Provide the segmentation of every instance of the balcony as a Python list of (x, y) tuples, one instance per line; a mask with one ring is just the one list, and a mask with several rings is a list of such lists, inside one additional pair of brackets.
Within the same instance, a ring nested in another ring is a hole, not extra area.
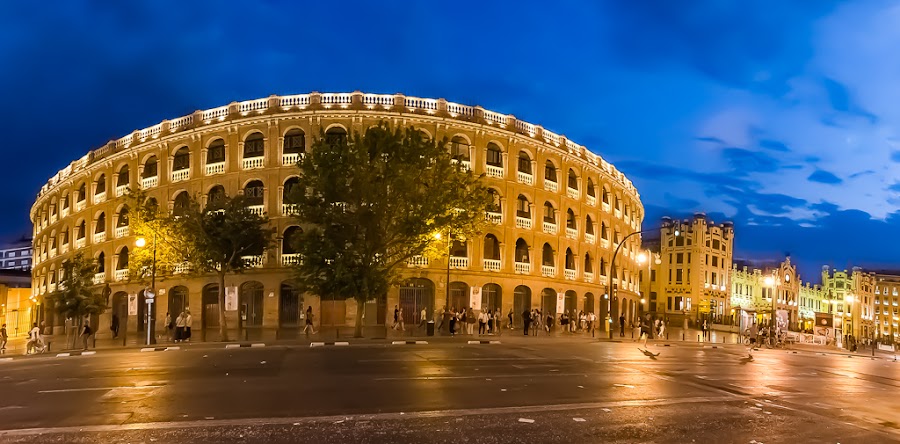
[(517, 215), (516, 220), (516, 227), (522, 229), (531, 229), (532, 227), (532, 222), (531, 218), (522, 217)]
[(610, 244), (610, 243), (609, 239), (605, 238), (601, 238), (600, 245), (603, 248), (609, 248)]
[(566, 280), (575, 280), (577, 272), (576, 270), (566, 268), (565, 270), (564, 268), (564, 276)]
[(467, 171), (471, 170), (471, 163), (469, 160), (451, 159), (451, 164), (455, 164), (459, 163), (465, 171)]
[(106, 199), (106, 192), (104, 191), (99, 193), (98, 193), (93, 196), (93, 203), (96, 204), (104, 202)]
[(129, 271), (128, 269), (123, 269), (119, 270), (115, 270), (114, 274), (114, 278), (116, 282), (119, 282), (124, 281), (128, 279)]
[(583, 275), (585, 282), (592, 283), (594, 278), (594, 276), (593, 272), (584, 272)]
[(56, 256), (57, 254), (57, 249), (55, 248), (51, 248), (49, 251), (49, 257), (52, 258)]
[(181, 170), (173, 171), (171, 175), (171, 182), (178, 182), (188, 180), (190, 176), (190, 169), (183, 169)]
[(606, 213), (610, 212), (610, 206), (609, 202), (604, 201), (602, 204), (602, 207), (603, 211), (608, 212)]
[(596, 203), (597, 201), (595, 196), (587, 195), (586, 197), (586, 201), (589, 206), (596, 206)]
[(64, 217), (68, 216), (69, 212), (69, 207), (64, 207), (66, 208), (62, 208), (60, 212), (60, 217)]
[(596, 237), (594, 234), (590, 233), (585, 233), (584, 238), (585, 236), (585, 241), (591, 244), (594, 244), (596, 241)]
[(158, 176), (152, 176), (150, 177), (145, 177), (141, 179), (141, 185), (142, 189), (147, 189), (155, 187), (158, 185)]
[(116, 238), (120, 238), (128, 236), (130, 233), (130, 228), (127, 224), (126, 226), (120, 226), (115, 228), (115, 236)]
[(298, 265), (302, 262), (301, 253), (288, 253), (281, 255), (281, 259), (282, 266), (293, 266)]
[(93, 236), (93, 242), (94, 244), (98, 244), (104, 242), (106, 239), (106, 233), (104, 230), (103, 232), (95, 233)]
[(490, 212), (486, 212), (485, 215), (485, 219), (489, 222), (498, 225), (502, 224), (502, 214), (500, 213)]
[(429, 259), (426, 257), (417, 255), (412, 257), (407, 260), (407, 267), (425, 267), (429, 265)]
[(252, 158), (246, 158), (242, 159), (242, 167), (244, 170), (253, 169), (264, 168), (265, 158), (263, 157), (254, 157)]
[(504, 168), (492, 165), (486, 165), (486, 176), (494, 178), (503, 179), (505, 176), (505, 172)]
[(515, 273), (518, 274), (530, 274), (531, 272), (531, 264), (529, 263), (516, 262), (514, 263), (515, 269)]
[(58, 215), (55, 213), (53, 214), (51, 214), (49, 218), (49, 223), (52, 224), (56, 222), (57, 220)]
[(290, 216), (298, 214), (297, 213), (296, 208), (294, 204), (282, 204), (282, 214), (286, 216)]
[(183, 274), (189, 272), (192, 268), (189, 262), (182, 262), (182, 263), (175, 265), (173, 270), (174, 274)]
[(553, 193), (559, 192), (558, 191), (559, 186), (557, 182), (550, 181), (545, 179), (544, 182), (544, 189)]
[(282, 156), (282, 164), (285, 166), (292, 166), (296, 165), (299, 161), (300, 157), (301, 157), (299, 153), (284, 153)]
[(489, 259), (483, 259), (483, 266), (484, 270), (489, 271), (500, 271), (501, 267), (501, 260)]
[(542, 225), (543, 227), (543, 232), (549, 234), (553, 235), (557, 234), (557, 226), (555, 223), (544, 221)]
[(251, 205), (247, 207), (250, 211), (252, 213), (258, 216), (264, 216), (265, 212), (265, 210), (264, 205)]
[(59, 249), (59, 254), (63, 254), (67, 253), (69, 248), (69, 244), (67, 242), (66, 244), (62, 244)]
[(520, 183), (528, 185), (533, 185), (534, 183), (534, 176), (531, 174), (518, 171), (517, 174), (517, 181)]
[(555, 277), (556, 275), (556, 268), (557, 267), (553, 266), (542, 265), (541, 270), (542, 276), (547, 277)]
[(116, 197), (120, 197), (124, 195), (128, 192), (129, 187), (126, 183), (126, 185), (120, 185), (116, 186), (115, 191), (115, 193)]
[(50, 283), (48, 287), (48, 291), (51, 292), (52, 292), (56, 291), (57, 287), (57, 284), (55, 283)]
[(75, 249), (80, 249), (85, 247), (86, 243), (86, 238), (82, 237), (83, 238), (76, 239), (75, 244)]
[(75, 212), (79, 212), (85, 209), (86, 205), (86, 200), (83, 199), (75, 203)]
[(263, 265), (263, 255), (252, 255), (250, 256), (242, 256), (241, 258), (244, 262), (245, 266), (249, 268), (261, 268)]
[(576, 200), (580, 198), (580, 192), (579, 190), (568, 187), (567, 188), (567, 196), (572, 199), (576, 199)]
[(206, 164), (205, 169), (207, 177), (208, 176), (217, 174), (221, 174), (225, 172), (225, 165), (226, 165), (224, 161), (218, 162)]
[(614, 211), (615, 217), (619, 219), (623, 218), (622, 217), (622, 213), (621, 209), (617, 208)]
[(467, 269), (469, 266), (469, 257), (463, 257), (449, 256), (449, 264), (451, 268), (462, 269)]
[(578, 234), (577, 229), (568, 227), (566, 227), (566, 237), (571, 238), (569, 239), (577, 240)]
[(106, 279), (106, 273), (104, 272), (95, 273), (95, 274), (93, 278), (93, 283), (96, 285), (104, 283)]

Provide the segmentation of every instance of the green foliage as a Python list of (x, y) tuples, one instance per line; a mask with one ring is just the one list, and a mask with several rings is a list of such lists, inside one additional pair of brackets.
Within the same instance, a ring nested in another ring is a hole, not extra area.
[[(440, 238), (435, 234), (451, 232), (458, 237), (481, 231), (485, 211), (492, 202), (481, 180), (450, 157), (447, 140), (438, 143), (414, 128), (392, 130), (384, 122), (361, 133), (354, 133), (347, 139), (319, 137), (298, 164), (301, 171), (301, 185), (290, 191), (288, 203), (294, 204), (298, 222), (307, 229), (289, 241), (304, 258), (297, 268), (297, 279), (302, 289), (325, 297), (354, 298), (361, 303), (375, 297), (383, 297), (399, 277), (399, 270), (411, 257), (446, 250), (446, 237)], [(360, 331), (360, 312), (357, 316), (357, 335)]]
[(173, 274), (176, 267), (183, 265), (187, 259), (187, 243), (183, 233), (179, 229), (177, 221), (174, 217), (160, 207), (155, 199), (150, 198), (143, 190), (129, 191), (126, 197), (129, 219), (129, 230), (135, 239), (144, 239), (146, 243), (142, 248), (135, 245), (129, 245), (129, 280), (147, 283), (150, 281), (154, 254), (154, 241), (156, 257), (156, 277), (162, 277)]
[(92, 291), (94, 275), (97, 269), (96, 263), (92, 260), (85, 258), (82, 253), (78, 253), (62, 263), (63, 276), (58, 285), (58, 289), (50, 294), (48, 298), (54, 301), (54, 305), (59, 313), (68, 318), (81, 320), (84, 316), (104, 313), (106, 309), (106, 299), (101, 293)]

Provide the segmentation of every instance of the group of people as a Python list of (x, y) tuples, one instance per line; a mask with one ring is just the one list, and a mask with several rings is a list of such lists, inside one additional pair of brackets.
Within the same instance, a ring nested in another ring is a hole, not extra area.
[[(460, 334), (474, 335), (476, 322), (478, 325), (478, 335), (492, 335), (501, 333), (501, 310), (482, 310), (476, 315), (475, 311), (471, 308), (461, 309), (452, 308), (448, 310), (445, 309), (441, 314), (441, 321), (438, 326), (438, 330), (442, 330), (447, 324), (449, 333), (452, 336)], [(426, 310), (423, 308), (420, 314), (421, 320), (420, 327), (424, 327), (426, 323), (425, 319), (427, 314)]]
[[(561, 329), (570, 333), (583, 332), (590, 332), (592, 337), (594, 337), (597, 318), (593, 312), (588, 312), (571, 310), (562, 312), (559, 316), (558, 322)], [(536, 309), (526, 310), (522, 312), (523, 326), (523, 332), (526, 337), (530, 334), (537, 337), (537, 332), (543, 329), (549, 335), (557, 322), (553, 315), (549, 313), (545, 317), (541, 310)], [(512, 313), (510, 310), (510, 320)]]
[(189, 310), (182, 311), (173, 321), (169, 312), (166, 313), (165, 323), (168, 330), (169, 339), (175, 342), (183, 342), (190, 341), (191, 335), (192, 317)]

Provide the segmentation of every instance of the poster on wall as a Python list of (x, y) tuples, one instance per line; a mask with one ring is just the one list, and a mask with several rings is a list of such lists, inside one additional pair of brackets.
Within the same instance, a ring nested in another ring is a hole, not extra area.
[(238, 311), (238, 298), (237, 287), (232, 286), (230, 287), (226, 287), (225, 296), (225, 311)]
[(563, 293), (557, 293), (556, 308), (557, 315), (558, 314), (560, 314), (564, 312), (565, 308), (565, 294)]
[(137, 294), (128, 294), (128, 316), (136, 316), (138, 313), (138, 298)]
[(480, 310), (482, 305), (482, 288), (478, 286), (472, 286), (470, 294), (470, 303), (469, 307), (473, 309)]

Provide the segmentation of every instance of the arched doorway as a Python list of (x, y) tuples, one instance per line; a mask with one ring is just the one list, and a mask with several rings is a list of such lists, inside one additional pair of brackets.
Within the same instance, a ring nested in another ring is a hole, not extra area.
[(497, 284), (491, 283), (483, 286), (482, 291), (482, 305), (481, 310), (487, 312), (487, 311), (496, 312), (502, 309), (502, 292), (501, 287)]
[(303, 299), (301, 293), (295, 286), (288, 282), (284, 282), (280, 285), (279, 296), (279, 328), (301, 328), (301, 320), (300, 316), (303, 310)]
[[(402, 283), (399, 290), (399, 298), (400, 306), (403, 311), (403, 317), (404, 323), (408, 326), (414, 326), (418, 325), (423, 321), (432, 320), (434, 311), (434, 285), (431, 280), (420, 278), (411, 278)], [(423, 319), (420, 312), (425, 309), (425, 318)]]
[(168, 311), (173, 321), (182, 313), (185, 312), (189, 309), (189, 299), (187, 287), (181, 286), (177, 286), (169, 290), (168, 301)]
[(544, 288), (541, 293), (541, 305), (542, 315), (545, 321), (548, 314), (555, 318), (557, 314), (556, 309), (556, 305), (557, 293), (554, 289), (550, 288)]
[(570, 317), (577, 316), (577, 293), (573, 290), (569, 290), (565, 292), (564, 301), (564, 310), (568, 313)]
[(589, 292), (584, 295), (584, 309), (585, 313), (595, 313), (595, 296)]
[(202, 304), (202, 325), (203, 329), (214, 329), (219, 328), (219, 306), (218, 304), (219, 288), (217, 284), (209, 284), (203, 287), (201, 298)]
[(115, 293), (112, 298), (112, 311), (111, 320), (114, 320), (118, 322), (118, 332), (114, 331), (114, 336), (117, 336), (123, 332), (127, 331), (128, 319), (128, 293), (121, 291)]
[(264, 289), (262, 284), (256, 281), (250, 281), (242, 284), (239, 290), (239, 305), (240, 311), (239, 322), (240, 328), (257, 328), (262, 326), (263, 318), (263, 293)]
[(466, 309), (469, 305), (469, 286), (464, 282), (451, 282), (449, 287), (450, 297), (450, 306), (447, 308), (458, 311)]
[(514, 299), (513, 306), (515, 325), (517, 326), (523, 326), (523, 320), (522, 315), (526, 310), (530, 310), (532, 305), (531, 302), (531, 291), (529, 287), (521, 284), (514, 289)]

